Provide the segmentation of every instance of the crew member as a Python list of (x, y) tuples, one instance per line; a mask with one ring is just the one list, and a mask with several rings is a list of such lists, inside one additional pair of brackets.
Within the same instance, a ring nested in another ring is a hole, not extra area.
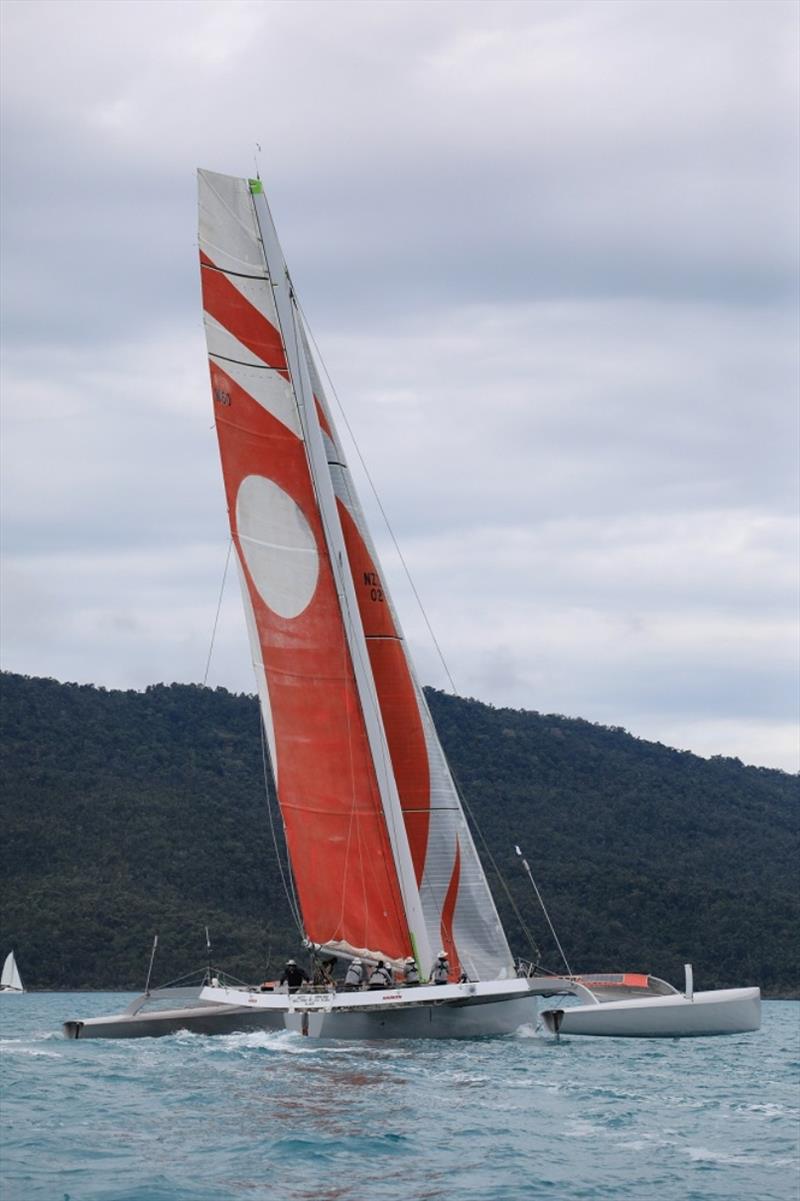
[(415, 959), (411, 955), (405, 959), (404, 972), (404, 983), (406, 987), (418, 986), (420, 982), (419, 974)]
[(355, 958), (350, 963), (347, 970), (344, 983), (344, 987), (345, 991), (356, 991), (361, 989), (364, 978), (364, 974), (362, 962), (360, 958)]
[(436, 985), (443, 985), (448, 982), (449, 972), (449, 965), (446, 952), (443, 949), (438, 955), (431, 976), (431, 982)]
[(370, 989), (381, 989), (391, 987), (393, 983), (391, 972), (389, 968), (381, 958), (372, 972), (369, 982)]
[(309, 978), (305, 970), (297, 964), (294, 959), (289, 959), (286, 963), (283, 973), (279, 981), (280, 985), (288, 984), (289, 992), (297, 992), (301, 988), (303, 984), (309, 982)]

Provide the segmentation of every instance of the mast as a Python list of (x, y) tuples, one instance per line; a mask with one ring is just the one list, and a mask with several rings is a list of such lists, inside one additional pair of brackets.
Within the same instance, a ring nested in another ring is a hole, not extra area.
[(315, 399), (300, 335), (300, 319), (289, 274), (260, 179), (249, 182), (274, 298), (290, 376), (293, 384), (312, 478), (339, 599), (363, 717), (415, 957), (423, 970), (427, 971), (433, 959), (404, 819), (351, 573)]

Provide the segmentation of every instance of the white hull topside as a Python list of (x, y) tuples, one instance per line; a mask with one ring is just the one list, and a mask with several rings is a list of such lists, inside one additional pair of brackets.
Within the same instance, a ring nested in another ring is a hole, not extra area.
[(126, 1038), (169, 1034), (184, 1029), (203, 1034), (224, 1034), (258, 1029), (287, 1030), (312, 1037), (337, 1039), (470, 1038), (511, 1034), (522, 1025), (536, 1021), (538, 998), (577, 994), (591, 1003), (568, 1008), (544, 1010), (542, 1017), (550, 1033), (626, 1037), (691, 1037), (749, 1032), (760, 1026), (760, 991), (754, 988), (697, 993), (690, 999), (682, 994), (601, 1003), (579, 984), (566, 978), (538, 978), (354, 992), (259, 992), (242, 988), (206, 987), (181, 994), (195, 1002), (191, 1007), (141, 1012), (148, 1000), (168, 997), (175, 989), (136, 999), (124, 1014), (64, 1023), (64, 1033), (71, 1038)]
[(561, 1035), (587, 1035), (591, 1036), (656, 1038), (661, 1037), (700, 1037), (752, 1032), (760, 1028), (761, 998), (759, 988), (736, 989), (695, 992), (691, 997), (681, 994), (576, 1006), (562, 1009), (549, 1009), (541, 1015), (549, 1032)]
[[(513, 979), (486, 982), (336, 993), (254, 994), (228, 989), (203, 989), (202, 998), (219, 1002), (227, 992), (229, 1003), (258, 1012), (281, 1011), (285, 1029), (313, 1037), (343, 1039), (440, 1038), (469, 1038), (508, 1034), (537, 1017), (537, 995), (533, 981)], [(555, 983), (547, 981), (550, 994), (561, 992)]]

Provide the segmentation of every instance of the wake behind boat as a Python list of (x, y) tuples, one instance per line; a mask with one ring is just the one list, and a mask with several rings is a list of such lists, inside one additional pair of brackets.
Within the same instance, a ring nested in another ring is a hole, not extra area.
[[(620, 1002), (614, 1031), (598, 1029), (595, 1011), (610, 1009), (609, 989), (581, 978), (519, 975), (369, 533), (260, 181), (199, 171), (201, 277), (212, 394), (228, 510), (263, 724), (295, 887), (304, 944), (317, 953), (385, 968), (384, 987), (346, 991), (329, 988), (281, 993), (207, 983), (193, 993), (193, 1006), (150, 1013), (148, 992), (120, 1016), (65, 1023), (71, 1037), (126, 1037), (186, 1028), (212, 1032), (260, 1025), (331, 1038), (464, 1037), (507, 1033), (536, 1018), (538, 997), (576, 995), (595, 1017), (582, 1032), (620, 1034), (631, 1006), (671, 1012), (670, 1035), (754, 1029), (753, 1007), (731, 1009), (732, 998), (719, 997), (730, 1029), (696, 1029), (690, 1015), (700, 1009), (670, 985), (631, 987)], [(566, 1030), (575, 1011), (564, 1011), (558, 1029)], [(411, 966), (415, 983), (400, 988)]]

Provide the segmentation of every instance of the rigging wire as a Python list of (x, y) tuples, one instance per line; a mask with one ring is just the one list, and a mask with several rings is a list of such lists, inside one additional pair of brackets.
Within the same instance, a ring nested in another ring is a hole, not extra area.
[(154, 962), (158, 945), (158, 932), (155, 932), (150, 958), (145, 988), (145, 994), (149, 996), (150, 990), (150, 984)]
[(568, 976), (572, 976), (573, 974), (544, 902), (527, 860), (523, 855), (519, 846), (515, 845), (516, 854), (521, 858), (523, 867), (526, 872), (535, 892), (537, 898), (544, 914), (557, 947), (566, 967)]
[(206, 687), (213, 652), (224, 592), (233, 544), (233, 539), (229, 538), (225, 563), (219, 594), (216, 612), (213, 624), (210, 643), (203, 680), (203, 686)]
[[(290, 865), (285, 871), (282, 861), (272, 808), (271, 791), (269, 784), (269, 772), (267, 759), (266, 738), (263, 719), (259, 705), (259, 723), (261, 740), (262, 762), (265, 793), (271, 834), (281, 881), (292, 918), (302, 938), (305, 934), (296, 895)], [(286, 877), (288, 871), (288, 885)]]
[[(272, 809), (265, 732), (259, 704), (259, 721), (265, 794), (271, 834), (282, 885), (288, 903), (291, 916), (301, 935), (305, 935), (290, 868), (288, 869), (288, 885), (280, 851)], [(219, 594), (202, 685), (206, 687), (213, 652), (233, 546), (232, 536), (228, 542), (225, 564)], [(206, 927), (206, 937), (208, 942), (208, 931)]]
[[(201, 968), (197, 968), (192, 971), (159, 985), (157, 989), (151, 990), (153, 992), (161, 992), (182, 985), (187, 986), (191, 983), (204, 983), (207, 971), (207, 964)], [(231, 973), (219, 971), (219, 977), (239, 985), (246, 990), (251, 987), (250, 983), (241, 980)]]

